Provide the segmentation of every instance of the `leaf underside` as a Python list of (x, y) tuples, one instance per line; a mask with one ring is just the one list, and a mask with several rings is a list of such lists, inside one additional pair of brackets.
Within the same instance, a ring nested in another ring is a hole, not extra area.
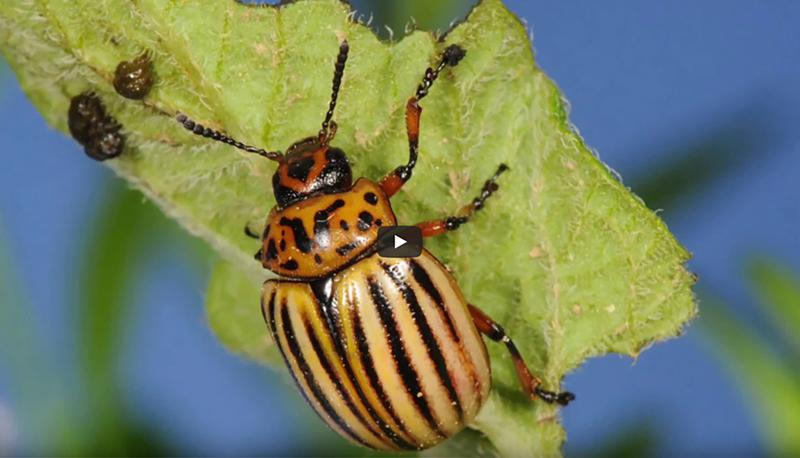
[[(230, 1), (203, 2), (174, 0), (8, 0), (0, 3), (0, 46), (26, 93), (50, 124), (65, 133), (70, 97), (91, 89), (103, 99), (109, 112), (123, 124), (128, 144), (122, 157), (106, 163), (190, 231), (209, 242), (225, 259), (210, 284), (208, 310), (211, 325), (229, 349), (270, 364), (277, 360), (258, 313), (259, 282), (268, 276), (252, 257), (259, 244), (243, 235), (243, 224), (261, 225), (274, 202), (269, 181), (275, 164), (189, 134), (167, 116), (180, 112), (248, 143), (275, 151), (317, 131), (328, 102), (333, 63), (341, 38), (349, 40), (351, 51), (336, 114), (339, 130), (334, 144), (348, 152), (356, 175), (377, 179), (407, 159), (403, 106), (424, 73), (447, 44), (457, 43), (469, 51), (459, 66), (445, 71), (422, 104), (421, 157), (412, 180), (393, 201), (401, 225), (450, 214), (473, 198), (501, 161), (512, 169), (501, 178), (501, 188), (477, 217), (457, 232), (431, 240), (427, 247), (452, 268), (467, 298), (503, 325), (546, 386), (555, 390), (564, 375), (589, 357), (613, 352), (636, 356), (652, 342), (677, 335), (696, 312), (690, 273), (683, 267), (689, 256), (659, 219), (596, 158), (569, 124), (566, 104), (554, 83), (535, 65), (527, 29), (497, 0), (485, 0), (442, 38), (419, 30), (394, 43), (382, 42), (338, 0), (299, 1), (278, 7), (253, 7)], [(501, 455), (557, 454), (565, 435), (555, 416), (557, 408), (522, 398), (508, 354), (499, 346), (490, 343), (495, 390), (474, 425)], [(145, 51), (152, 55), (158, 82), (142, 103), (117, 96), (111, 83), (116, 65)]]

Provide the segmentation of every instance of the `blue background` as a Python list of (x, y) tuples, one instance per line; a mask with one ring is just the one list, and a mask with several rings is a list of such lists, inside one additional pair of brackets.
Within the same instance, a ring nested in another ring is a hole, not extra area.
[[(690, 171), (710, 176), (669, 203), (661, 215), (681, 242), (695, 254), (690, 268), (700, 274), (700, 286), (714, 291), (738, 313), (759, 325), (754, 297), (743, 278), (743, 261), (751, 253), (766, 253), (797, 269), (800, 265), (800, 189), (797, 185), (800, 163), (800, 3), (792, 1), (556, 2), (507, 0), (509, 7), (526, 20), (532, 31), (538, 64), (557, 82), (572, 105), (571, 119), (591, 147), (634, 188), (684, 156), (695, 161)], [(229, 355), (210, 333), (203, 316), (203, 295), (211, 262), (185, 255), (180, 245), (164, 240), (138, 271), (139, 280), (119, 362), (127, 408), (179, 454), (286, 454), (306, 446), (309, 438), (327, 439), (327, 433), (280, 374)], [(0, 167), (0, 243), (4, 242), (22, 292), (33, 310), (30, 335), (53, 379), (36, 383), (58, 385), (68, 399), (85, 397), (76, 370), (76, 264), (90, 241), (88, 229), (113, 179), (109, 171), (84, 157), (76, 142), (50, 129), (25, 98), (12, 76), (6, 74), (0, 90), (0, 136), (4, 150)], [(566, 448), (572, 454), (587, 453), (630, 428), (650, 435), (661, 455), (709, 453), (765, 453), (757, 422), (740, 387), (710, 350), (708, 341), (694, 325), (684, 337), (654, 346), (636, 361), (613, 355), (592, 360), (566, 378), (566, 386), (580, 398), (562, 413), (569, 438)], [(0, 359), (0, 450), (2, 454), (5, 417), (17, 423), (13, 450), (35, 450), (46, 433), (45, 427), (26, 426), (5, 356)], [(694, 149), (709, 142), (728, 146), (710, 160), (693, 159)]]

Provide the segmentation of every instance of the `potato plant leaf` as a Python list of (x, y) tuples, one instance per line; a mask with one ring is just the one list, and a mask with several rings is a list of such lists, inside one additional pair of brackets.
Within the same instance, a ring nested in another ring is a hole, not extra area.
[[(394, 43), (381, 42), (340, 0), (302, 0), (278, 6), (250, 6), (231, 1), (125, 0), (8, 0), (0, 3), (0, 46), (29, 98), (53, 126), (65, 132), (70, 97), (91, 89), (104, 100), (109, 112), (121, 122), (129, 143), (123, 156), (106, 164), (153, 200), (169, 215), (213, 246), (231, 265), (219, 267), (208, 297), (212, 326), (232, 350), (267, 362), (276, 360), (259, 323), (258, 284), (267, 275), (252, 258), (259, 244), (243, 235), (244, 223), (261, 224), (273, 203), (270, 180), (274, 164), (189, 134), (169, 118), (180, 111), (207, 125), (224, 130), (239, 139), (274, 151), (317, 131), (328, 102), (333, 63), (340, 39), (349, 39), (351, 52), (336, 117), (340, 129), (334, 143), (349, 153), (356, 175), (377, 179), (407, 159), (403, 106), (424, 73), (447, 44), (458, 43), (469, 52), (459, 66), (445, 71), (422, 104), (421, 157), (413, 179), (393, 202), (401, 224), (447, 215), (472, 198), (501, 161), (512, 167), (502, 178), (500, 191), (474, 220), (455, 233), (433, 239), (427, 247), (452, 268), (467, 298), (503, 324), (547, 387), (557, 389), (564, 375), (589, 357), (614, 352), (635, 356), (654, 341), (675, 336), (696, 312), (690, 273), (683, 267), (689, 256), (659, 219), (596, 158), (569, 124), (566, 104), (554, 83), (535, 65), (527, 30), (498, 0), (485, 0), (442, 38), (419, 30)], [(521, 397), (508, 354), (498, 345), (489, 342), (495, 385), (492, 397), (473, 425), (500, 455), (557, 454), (565, 434), (556, 418), (557, 408)], [(116, 65), (147, 51), (152, 55), (158, 83), (143, 102), (124, 99), (115, 93), (111, 83)]]

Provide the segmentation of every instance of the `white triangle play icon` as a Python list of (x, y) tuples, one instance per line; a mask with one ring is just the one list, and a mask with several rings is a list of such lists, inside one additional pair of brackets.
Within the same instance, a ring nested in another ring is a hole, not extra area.
[(419, 227), (413, 226), (390, 226), (379, 228), (378, 241), (378, 251), (381, 257), (394, 258), (410, 258), (418, 256), (423, 252), (423, 242), (422, 233)]

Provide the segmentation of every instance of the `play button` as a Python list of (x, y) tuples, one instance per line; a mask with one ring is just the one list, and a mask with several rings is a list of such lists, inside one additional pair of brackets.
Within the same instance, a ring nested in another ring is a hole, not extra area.
[(421, 230), (415, 226), (391, 226), (379, 228), (378, 241), (377, 243), (379, 255), (383, 257), (400, 258), (405, 258), (420, 256), (423, 247)]

